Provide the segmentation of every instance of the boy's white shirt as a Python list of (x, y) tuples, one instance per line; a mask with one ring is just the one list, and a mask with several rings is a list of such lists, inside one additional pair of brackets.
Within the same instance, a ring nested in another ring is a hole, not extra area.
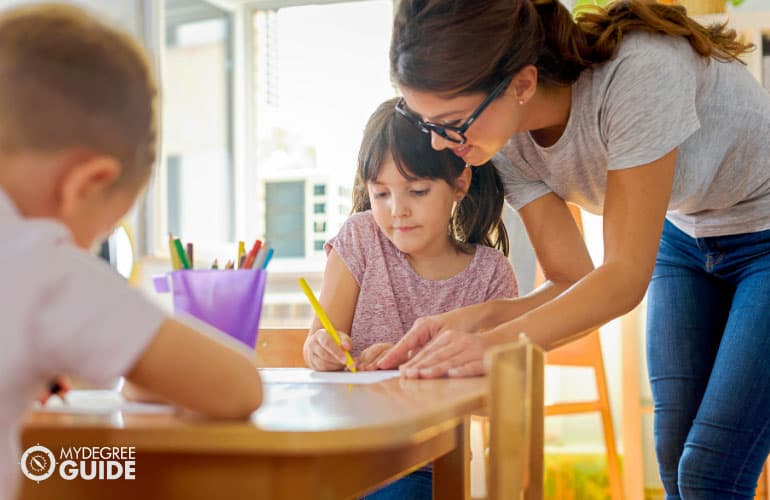
[(67, 227), (51, 219), (23, 218), (5, 192), (0, 188), (0, 336), (0, 492), (11, 495), (22, 476), (20, 468), (19, 427), (23, 414), (52, 377), (67, 373), (90, 383), (102, 385), (126, 373), (148, 345), (167, 315), (138, 291), (130, 288), (107, 264), (75, 246)]

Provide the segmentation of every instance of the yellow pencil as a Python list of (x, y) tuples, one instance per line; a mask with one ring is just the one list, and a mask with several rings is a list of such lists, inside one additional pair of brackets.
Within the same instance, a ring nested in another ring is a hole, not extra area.
[(170, 232), (169, 234), (169, 251), (172, 264), (172, 270), (178, 270), (183, 269), (183, 266), (174, 242), (175, 238)]
[[(312, 290), (309, 286), (304, 278), (299, 278), (299, 283), (311, 304), (312, 307), (327, 332), (333, 339), (337, 345), (342, 346), (340, 337), (333, 325), (324, 311), (321, 305), (316, 298)], [(354, 361), (348, 351), (345, 351), (347, 362), (346, 360), (346, 365), (350, 371), (354, 373), (357, 371), (355, 367)]]
[(238, 244), (237, 260), (236, 264), (240, 269), (242, 264), (245, 253), (245, 242), (243, 241), (239, 241)]

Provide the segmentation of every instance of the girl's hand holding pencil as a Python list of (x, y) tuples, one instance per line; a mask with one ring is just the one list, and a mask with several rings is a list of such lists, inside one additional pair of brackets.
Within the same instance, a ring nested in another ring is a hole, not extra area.
[(310, 359), (311, 365), (316, 359), (316, 355), (324, 356), (327, 352), (336, 357), (337, 353), (330, 349), (327, 345), (328, 340), (319, 340), (321, 346), (324, 350), (318, 350), (313, 341), (320, 332), (325, 334), (337, 347), (341, 349), (342, 355), (340, 358), (343, 362), (344, 366), (354, 373), (357, 371), (354, 361), (349, 352), (352, 345), (350, 337), (345, 334), (339, 334), (332, 323), (310, 287), (304, 278), (299, 278), (298, 282), (309, 301), (320, 322), (324, 328), (318, 330), (311, 335), (304, 345), (317, 349), (314, 351), (309, 351), (309, 356), (305, 359)]
[(317, 371), (336, 371), (344, 369), (348, 363), (347, 357), (349, 351), (352, 347), (352, 342), (350, 337), (346, 334), (342, 332), (337, 332), (339, 336), (341, 345), (338, 345), (330, 334), (324, 329), (320, 329), (309, 335), (304, 344), (305, 356), (311, 368)]

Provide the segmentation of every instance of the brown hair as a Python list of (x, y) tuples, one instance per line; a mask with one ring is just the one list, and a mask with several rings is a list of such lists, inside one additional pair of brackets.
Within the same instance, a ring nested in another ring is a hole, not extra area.
[(720, 60), (739, 60), (739, 56), (753, 47), (737, 41), (735, 31), (718, 24), (706, 28), (687, 17), (684, 7), (659, 4), (644, 0), (620, 0), (612, 3), (605, 9), (597, 8), (581, 11), (574, 20), (567, 9), (557, 0), (401, 0), (395, 20), (390, 55), (392, 77), (397, 83), (416, 90), (454, 93), (489, 92), (506, 77), (515, 74), (529, 64), (537, 66), (539, 83), (546, 85), (568, 85), (576, 81), (582, 70), (612, 58), (625, 33), (640, 31), (685, 37), (699, 55)]
[[(437, 151), (432, 148), (429, 134), (425, 134), (394, 110), (398, 98), (383, 102), (371, 116), (366, 125), (358, 158), (358, 165), (353, 193), (353, 213), (369, 210), (371, 206), (367, 183), (377, 179), (382, 167), (389, 155), (404, 178), (412, 180), (421, 178), (440, 179), (453, 186), (466, 167), (465, 162), (448, 150)], [(463, 251), (469, 251), (472, 244), (482, 244), (499, 250), (507, 257), (509, 250), (508, 236), (501, 217), (504, 202), (502, 182), (493, 165), (488, 162), (482, 166), (472, 167), (471, 182), (466, 196), (457, 203), (449, 222), (448, 233), (451, 240)]]
[(64, 149), (82, 147), (116, 158), (122, 165), (121, 182), (143, 182), (148, 176), (156, 155), (156, 86), (144, 51), (130, 36), (108, 26), (75, 7), (61, 4), (39, 4), (33, 6), (18, 8), (0, 14), (0, 150), (7, 153), (25, 151), (56, 152)]

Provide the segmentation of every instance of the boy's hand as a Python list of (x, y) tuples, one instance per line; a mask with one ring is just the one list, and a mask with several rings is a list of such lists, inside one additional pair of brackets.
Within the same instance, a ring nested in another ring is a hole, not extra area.
[(60, 376), (52, 380), (44, 390), (39, 394), (38, 398), (39, 404), (44, 405), (53, 395), (59, 398), (63, 401), (65, 401), (64, 396), (69, 390), (70, 384), (68, 377)]
[(378, 343), (372, 345), (363, 351), (360, 356), (356, 360), (356, 366), (358, 370), (367, 371), (377, 370), (378, 368), (377, 364), (394, 345), (391, 343)]
[(121, 393), (125, 400), (147, 403), (155, 403), (170, 404), (170, 402), (154, 393), (145, 389), (126, 380), (122, 388)]
[(349, 336), (342, 332), (338, 332), (342, 344), (342, 348), (336, 344), (330, 334), (324, 329), (319, 329), (310, 335), (306, 341), (304, 347), (305, 360), (312, 369), (319, 371), (334, 371), (344, 369), (346, 365), (346, 357), (345, 352), (352, 348), (352, 342)]

